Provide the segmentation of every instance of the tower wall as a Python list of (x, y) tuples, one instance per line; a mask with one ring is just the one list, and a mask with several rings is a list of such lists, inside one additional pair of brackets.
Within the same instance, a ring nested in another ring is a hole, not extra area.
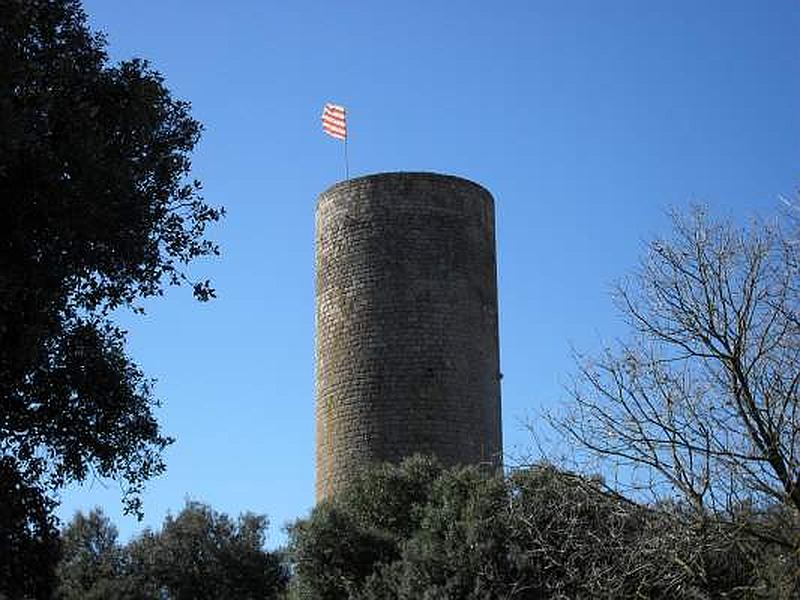
[(482, 186), (456, 177), (427, 173), (385, 173), (358, 178), (334, 185), (319, 196), (316, 211), (316, 398), (317, 452), (316, 491), (318, 500), (336, 491), (364, 467), (376, 461), (397, 461), (416, 452), (435, 455), (446, 465), (484, 463), (499, 464), (502, 447), (501, 435), (494, 213), (492, 196)]

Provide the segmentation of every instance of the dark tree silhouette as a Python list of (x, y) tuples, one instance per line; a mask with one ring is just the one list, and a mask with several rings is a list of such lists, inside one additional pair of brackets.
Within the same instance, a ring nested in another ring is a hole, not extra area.
[[(217, 253), (216, 246), (204, 238), (206, 226), (220, 217), (223, 211), (208, 206), (199, 195), (200, 183), (186, 181), (190, 168), (189, 156), (199, 138), (200, 124), (189, 115), (189, 105), (172, 97), (159, 74), (140, 59), (109, 64), (103, 36), (89, 31), (84, 13), (76, 0), (0, 1), (0, 458), (22, 487), (3, 487), (5, 494), (38, 492), (43, 507), (59, 487), (95, 474), (121, 481), (127, 510), (140, 511), (139, 493), (147, 480), (163, 471), (161, 452), (171, 440), (162, 434), (151, 409), (156, 404), (149, 381), (125, 353), (125, 333), (109, 318), (113, 310), (127, 307), (141, 312), (140, 299), (162, 294), (166, 285), (189, 283), (200, 301), (214, 296), (208, 281), (191, 282), (184, 268), (192, 259)], [(1, 536), (21, 535), (16, 522), (0, 524)], [(48, 525), (43, 521), (24, 526), (31, 536)], [(29, 518), (48, 517), (50, 511), (37, 511)], [(4, 496), (0, 504), (15, 502)]]
[(59, 539), (55, 521), (52, 516), (53, 502), (42, 495), (40, 490), (24, 481), (13, 457), (0, 457), (0, 538), (0, 598), (51, 598), (54, 581), (54, 567), (59, 555)]

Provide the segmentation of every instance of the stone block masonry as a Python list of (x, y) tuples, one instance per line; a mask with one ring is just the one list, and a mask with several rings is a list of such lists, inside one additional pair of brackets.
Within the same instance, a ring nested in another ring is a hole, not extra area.
[(366, 466), (377, 461), (397, 461), (416, 452), (436, 455), (444, 464), (500, 464), (502, 455), (494, 217), (493, 198), (486, 189), (465, 179), (430, 173), (383, 173), (337, 183), (319, 196), (316, 212), (316, 499), (332, 494)]

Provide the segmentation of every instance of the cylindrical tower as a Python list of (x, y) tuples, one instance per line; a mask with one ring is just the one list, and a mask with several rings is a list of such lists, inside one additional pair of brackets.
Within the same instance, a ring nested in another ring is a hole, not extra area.
[(499, 465), (502, 453), (500, 403), (497, 298), (493, 199), (487, 189), (462, 178), (429, 173), (384, 173), (338, 183), (320, 195), (316, 210), (316, 492), (318, 500), (334, 492), (372, 461), (397, 461), (416, 452), (436, 455), (445, 465), (485, 463)]

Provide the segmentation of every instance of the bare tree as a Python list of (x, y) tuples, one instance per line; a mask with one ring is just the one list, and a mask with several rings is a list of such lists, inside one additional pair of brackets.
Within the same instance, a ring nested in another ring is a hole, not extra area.
[(578, 373), (570, 390), (573, 401), (565, 412), (551, 416), (551, 422), (589, 454), (620, 467), (624, 482), (646, 486), (658, 495), (677, 493), (696, 508), (729, 511), (738, 506), (777, 502), (800, 512), (800, 309), (796, 247), (775, 227), (760, 222), (743, 229), (710, 220), (702, 209), (695, 209), (686, 216), (675, 215), (673, 237), (651, 242), (637, 272), (615, 288), (615, 301), (632, 329), (632, 337), (594, 357), (577, 355)]

